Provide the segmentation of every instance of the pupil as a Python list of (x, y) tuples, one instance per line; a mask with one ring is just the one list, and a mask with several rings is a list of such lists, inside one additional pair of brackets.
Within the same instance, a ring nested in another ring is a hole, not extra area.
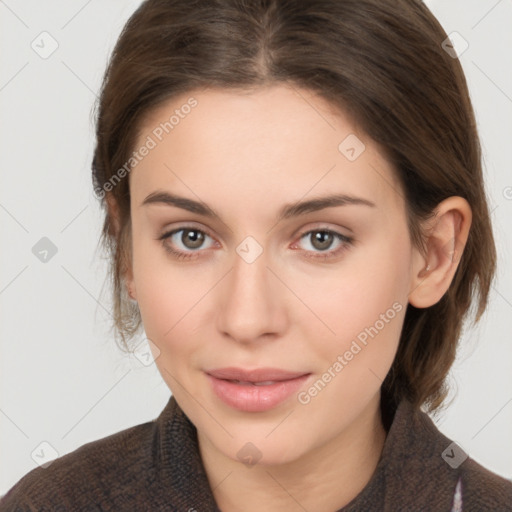
[[(196, 230), (186, 230), (183, 235), (182, 240), (185, 246), (191, 248), (195, 248), (200, 247), (203, 241), (203, 234)], [(191, 246), (189, 242), (192, 242)]]
[[(325, 231), (320, 231), (322, 232), (316, 232), (313, 245), (318, 249), (324, 249), (328, 248), (331, 244), (332, 240), (332, 234)], [(316, 244), (319, 243), (319, 245)]]

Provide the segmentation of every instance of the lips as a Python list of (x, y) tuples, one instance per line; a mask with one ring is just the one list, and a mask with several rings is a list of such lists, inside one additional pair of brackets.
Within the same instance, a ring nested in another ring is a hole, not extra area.
[(222, 368), (207, 371), (208, 374), (218, 379), (233, 381), (242, 384), (247, 384), (264, 385), (282, 381), (291, 380), (302, 376), (308, 374), (308, 372), (295, 372), (273, 368), (261, 368), (252, 370), (248, 370), (232, 367)]
[(272, 368), (263, 368), (252, 370), (246, 370), (231, 367), (212, 370), (206, 372), (213, 393), (227, 405), (240, 411), (249, 412), (262, 412), (274, 408), (290, 399), (311, 377), (311, 373), (295, 372)]

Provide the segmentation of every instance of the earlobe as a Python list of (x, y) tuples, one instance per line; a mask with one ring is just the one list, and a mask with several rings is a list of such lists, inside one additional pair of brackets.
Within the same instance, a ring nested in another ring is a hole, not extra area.
[(131, 300), (136, 301), (137, 301), (137, 297), (136, 288), (133, 276), (132, 270), (130, 269), (125, 273), (124, 283), (126, 287), (127, 293)]
[(434, 220), (429, 227), (426, 243), (427, 251), (425, 255), (420, 255), (419, 251), (415, 249), (415, 260), (411, 268), (411, 283), (409, 295), (409, 303), (418, 308), (425, 308), (434, 305), (441, 299), (448, 289), (453, 279), (469, 234), (472, 216), (471, 209), (468, 202), (463, 197), (453, 196), (440, 203), (436, 209)]
[(127, 283), (128, 294), (131, 299), (135, 301), (137, 301), (135, 289), (135, 286), (132, 284)]

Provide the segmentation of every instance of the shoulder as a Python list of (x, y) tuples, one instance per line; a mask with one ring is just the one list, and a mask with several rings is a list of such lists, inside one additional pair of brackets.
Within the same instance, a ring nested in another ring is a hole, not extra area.
[[(489, 470), (469, 456), (457, 443), (443, 434), (427, 414), (419, 412), (420, 422), (435, 452), (435, 463), (430, 459), (440, 476), (444, 475), (445, 481), (450, 482), (453, 489), (453, 511), (491, 510), (502, 511), (512, 511), (512, 482)], [(457, 501), (460, 497), (460, 508), (457, 508)]]
[(434, 418), (406, 400), (402, 400), (397, 409), (384, 447), (382, 461), (385, 485), (382, 492), (393, 505), (400, 504), (399, 510), (445, 510), (453, 512), (463, 512), (491, 510), (512, 512), (512, 482), (490, 471), (475, 461), (455, 442), (443, 434), (434, 422)]
[(146, 480), (151, 478), (151, 470), (154, 465), (153, 445), (158, 442), (156, 422), (152, 421), (132, 427), (106, 437), (83, 445), (77, 449), (56, 459), (45, 467), (37, 467), (21, 478), (0, 500), (0, 511), (15, 511), (22, 512), (36, 510), (50, 510), (54, 511), (75, 509), (104, 510), (101, 504), (118, 494), (122, 493), (126, 500), (134, 493), (143, 488)]
[(465, 507), (461, 510), (487, 510), (512, 511), (512, 481), (506, 479), (492, 472), (478, 463), (469, 456), (459, 467), (459, 473), (461, 484), (461, 489), (463, 504), (467, 503), (468, 507)]

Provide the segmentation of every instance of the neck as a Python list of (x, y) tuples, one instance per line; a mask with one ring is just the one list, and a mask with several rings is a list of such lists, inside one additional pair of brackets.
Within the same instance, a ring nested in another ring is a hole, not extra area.
[(379, 392), (372, 400), (357, 419), (337, 436), (307, 452), (299, 458), (284, 464), (263, 466), (259, 465), (249, 467), (226, 456), (218, 450), (198, 431), (199, 448), (209, 482), (219, 509), (223, 512), (249, 512), (265, 510), (269, 512), (277, 511), (281, 512), (311, 510), (318, 512), (330, 512), (342, 508), (355, 498), (371, 479), (380, 458), (386, 437), (386, 431), (382, 423)]

